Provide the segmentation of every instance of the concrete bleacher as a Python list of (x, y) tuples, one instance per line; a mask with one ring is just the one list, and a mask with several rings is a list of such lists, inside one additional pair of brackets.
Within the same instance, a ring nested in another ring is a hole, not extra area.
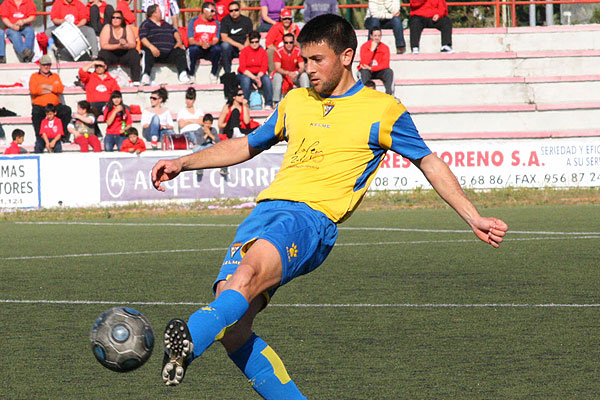
[[(395, 94), (407, 107), (424, 137), (431, 138), (600, 136), (600, 25), (579, 25), (527, 28), (455, 29), (453, 36), (454, 54), (439, 54), (439, 31), (425, 30), (422, 39), (421, 54), (392, 55), (391, 66), (394, 70), (396, 82)], [(18, 117), (0, 118), (8, 135), (18, 126), (26, 131), (26, 144), (32, 145), (34, 138), (29, 116), (31, 110), (29, 93), (26, 87), (0, 89), (0, 105), (19, 113)], [(202, 61), (198, 69), (194, 86), (198, 91), (197, 106), (217, 117), (224, 103), (222, 85), (208, 83), (210, 64)], [(178, 85), (174, 68), (158, 65), (153, 80), (167, 85), (170, 95), (167, 106), (175, 113), (184, 106), (185, 85)], [(4, 85), (18, 82), (37, 70), (36, 64), (15, 64), (9, 54), (9, 64), (0, 65)], [(123, 91), (125, 104), (149, 105), (149, 93), (157, 87), (124, 87)], [(72, 86), (79, 68), (86, 63), (64, 62), (52, 66), (55, 73), (58, 67), (64, 84)], [(85, 98), (85, 92), (79, 87), (68, 87), (64, 94), (64, 101), (74, 109), (76, 102)], [(393, 48), (393, 34), (384, 29), (384, 41)], [(265, 119), (269, 112), (257, 111), (251, 114), (259, 122)], [(366, 31), (358, 31), (359, 45), (366, 41)], [(377, 89), (384, 90), (380, 83)]]

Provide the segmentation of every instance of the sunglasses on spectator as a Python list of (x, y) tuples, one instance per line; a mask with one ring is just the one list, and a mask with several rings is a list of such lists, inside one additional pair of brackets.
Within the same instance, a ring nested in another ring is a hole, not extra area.
[(259, 43), (259, 40), (251, 40), (250, 43), (252, 44)]
[(112, 19), (118, 19), (119, 20), (123, 18), (119, 16), (118, 16), (113, 16)]
[(203, 9), (209, 12), (214, 13), (217, 11), (215, 9), (207, 8)]
[(235, 8), (233, 9), (229, 9), (230, 12), (239, 12), (240, 10), (239, 8)]
[(287, 17), (285, 18), (281, 18), (282, 22), (284, 20), (292, 20), (292, 18)]
[(96, 63), (95, 68), (101, 67), (102, 68), (106, 68), (106, 65), (102, 64), (97, 64)]
[(150, 99), (153, 100), (158, 100), (159, 98), (160, 97), (151, 96)]
[(284, 41), (284, 44), (294, 44), (294, 41)]

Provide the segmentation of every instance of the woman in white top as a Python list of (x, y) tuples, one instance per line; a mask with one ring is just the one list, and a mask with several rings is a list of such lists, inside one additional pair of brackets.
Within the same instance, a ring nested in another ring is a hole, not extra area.
[(194, 105), (196, 98), (196, 90), (192, 87), (188, 87), (185, 97), (185, 101), (186, 107), (179, 111), (177, 119), (180, 134), (184, 134), (194, 145), (198, 145), (203, 144), (204, 139), (202, 128), (204, 111)]
[(151, 101), (151, 106), (143, 110), (141, 122), (143, 129), (143, 134), (146, 140), (150, 142), (153, 149), (156, 149), (163, 135), (168, 134), (174, 135), (174, 123), (170, 111), (164, 105), (168, 98), (168, 93), (166, 89), (161, 87), (151, 93), (150, 99)]

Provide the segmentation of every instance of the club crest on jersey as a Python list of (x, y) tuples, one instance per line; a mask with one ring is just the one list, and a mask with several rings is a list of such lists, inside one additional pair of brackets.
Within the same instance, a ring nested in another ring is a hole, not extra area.
[(230, 247), (230, 257), (232, 257), (233, 258), (236, 252), (241, 248), (242, 244), (243, 243), (233, 243)]
[(334, 107), (336, 105), (332, 103), (327, 103), (323, 104), (323, 117), (327, 116), (331, 111)]

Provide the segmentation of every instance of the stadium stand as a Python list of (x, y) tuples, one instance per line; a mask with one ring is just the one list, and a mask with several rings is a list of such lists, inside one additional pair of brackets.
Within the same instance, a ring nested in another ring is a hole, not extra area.
[[(454, 54), (439, 54), (439, 32), (425, 29), (421, 41), (421, 54), (392, 55), (391, 64), (396, 76), (395, 93), (407, 107), (424, 137), (431, 138), (600, 136), (600, 78), (598, 67), (600, 63), (600, 25), (508, 28), (454, 29), (453, 37)], [(10, 95), (10, 102), (2, 101), (2, 105), (18, 113), (18, 117), (0, 118), (8, 135), (15, 127), (26, 131), (25, 147), (31, 149), (35, 139), (30, 121), (30, 99), (27, 88), (0, 88), (0, 98), (5, 99)], [(224, 100), (221, 84), (210, 84), (209, 79), (210, 63), (201, 61), (194, 86), (198, 91), (197, 105), (217, 118)], [(174, 68), (157, 64), (154, 82), (167, 84), (170, 97), (167, 105), (172, 110), (182, 109), (187, 85), (179, 85)], [(4, 85), (21, 82), (23, 77), (37, 70), (36, 64), (19, 64), (10, 44), (7, 48), (8, 63), (0, 66)], [(155, 87), (122, 87), (125, 104), (149, 105), (148, 97)], [(52, 67), (67, 85), (74, 82), (77, 71), (82, 63), (66, 62)], [(85, 97), (84, 91), (76, 86), (65, 90), (65, 102), (71, 106)], [(261, 123), (268, 115), (269, 111), (252, 111), (252, 117)], [(384, 30), (384, 43), (394, 46), (392, 30)], [(357, 31), (360, 45), (367, 40), (367, 31)], [(139, 130), (139, 115), (135, 115), (134, 124)], [(382, 82), (378, 82), (378, 90), (383, 90)], [(234, 59), (234, 70), (238, 67)]]

